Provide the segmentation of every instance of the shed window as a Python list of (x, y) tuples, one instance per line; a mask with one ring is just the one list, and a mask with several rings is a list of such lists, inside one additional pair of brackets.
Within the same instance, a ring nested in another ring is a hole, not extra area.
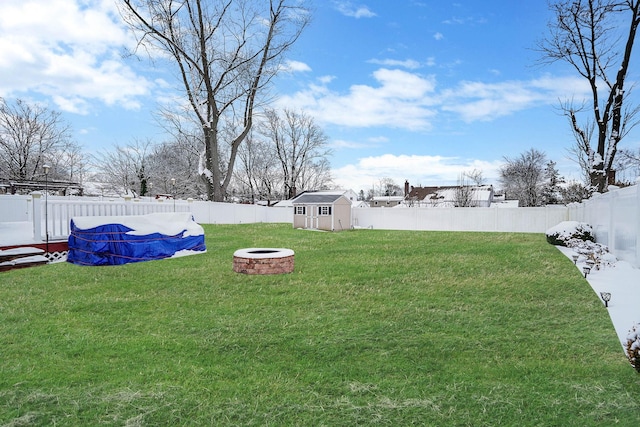
[(305, 215), (306, 213), (306, 207), (304, 206), (296, 206), (295, 209), (295, 214), (298, 215)]
[(331, 215), (331, 207), (329, 206), (319, 206), (319, 215)]

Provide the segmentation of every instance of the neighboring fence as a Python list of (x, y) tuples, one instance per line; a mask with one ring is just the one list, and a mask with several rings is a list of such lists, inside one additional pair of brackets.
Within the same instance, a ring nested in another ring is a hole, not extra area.
[(186, 200), (142, 200), (129, 198), (96, 200), (88, 198), (50, 196), (46, 198), (37, 191), (30, 196), (0, 195), (0, 222), (33, 222), (33, 237), (35, 241), (45, 241), (48, 232), (49, 240), (66, 239), (70, 232), (70, 219), (79, 216), (109, 216), (140, 215), (159, 212), (192, 212), (196, 222), (207, 224), (234, 224), (264, 222), (275, 222), (292, 223), (293, 213), (292, 208), (272, 207)]
[(607, 245), (612, 253), (622, 260), (628, 261), (638, 269), (640, 265), (640, 185), (611, 190), (606, 193), (596, 195), (582, 203), (568, 205), (569, 219), (588, 223), (593, 227), (597, 242)]
[[(351, 226), (366, 228), (400, 230), (494, 231), (543, 233), (551, 227), (565, 220), (585, 221), (594, 227), (597, 242), (607, 245), (618, 258), (629, 262), (636, 267), (640, 267), (640, 184), (621, 189), (613, 189), (607, 193), (595, 196), (585, 202), (563, 206), (532, 208), (353, 208)], [(137, 215), (155, 212), (192, 212), (197, 222), (204, 224), (234, 224), (264, 222), (293, 223), (293, 211), (291, 207), (270, 207), (255, 205), (176, 200), (135, 200), (131, 199), (95, 200), (88, 198), (50, 196), (46, 199), (37, 192), (29, 196), (0, 195), (0, 222), (33, 222), (34, 240), (45, 240), (47, 229), (51, 240), (65, 238), (69, 235), (69, 220), (75, 216), (102, 216)]]
[(568, 206), (551, 206), (536, 208), (412, 208), (405, 209), (389, 208), (354, 208), (353, 213), (353, 225), (368, 228), (423, 230), (476, 231), (531, 232), (541, 233), (565, 220), (572, 220), (589, 223), (593, 228), (597, 242), (604, 244), (620, 259), (628, 262), (636, 268), (640, 268), (640, 184), (620, 189), (614, 188), (604, 194), (598, 194), (581, 203), (575, 203)]
[(466, 208), (353, 208), (353, 225), (357, 227), (383, 229), (463, 231), (491, 231), (543, 233), (548, 229), (562, 221), (567, 220), (567, 208), (563, 206), (550, 206), (537, 208), (499, 208), (495, 207), (485, 208), (478, 207)]

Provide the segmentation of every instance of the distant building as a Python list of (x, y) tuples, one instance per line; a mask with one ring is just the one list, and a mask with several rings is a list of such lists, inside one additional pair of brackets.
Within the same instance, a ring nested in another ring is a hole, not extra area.
[(377, 196), (373, 197), (369, 203), (370, 207), (393, 207), (398, 205), (402, 203), (405, 197), (402, 196)]
[(494, 191), (493, 186), (489, 185), (442, 186), (420, 187), (409, 186), (408, 180), (405, 184), (405, 195), (402, 202), (403, 206), (416, 207), (490, 207), (494, 199)]
[(351, 229), (351, 214), (352, 202), (344, 195), (344, 191), (321, 191), (315, 192), (309, 191), (300, 194), (291, 200), (294, 209), (293, 228), (313, 229), (329, 231), (339, 231)]

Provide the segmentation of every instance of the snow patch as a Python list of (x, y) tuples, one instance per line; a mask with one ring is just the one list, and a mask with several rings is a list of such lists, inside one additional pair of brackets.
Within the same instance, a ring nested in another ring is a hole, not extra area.
[(73, 222), (78, 229), (85, 230), (108, 224), (120, 224), (132, 230), (125, 234), (141, 236), (157, 233), (169, 236), (174, 236), (184, 231), (184, 237), (204, 235), (204, 229), (194, 221), (192, 213), (152, 213), (152, 214), (133, 216), (99, 216), (73, 217)]

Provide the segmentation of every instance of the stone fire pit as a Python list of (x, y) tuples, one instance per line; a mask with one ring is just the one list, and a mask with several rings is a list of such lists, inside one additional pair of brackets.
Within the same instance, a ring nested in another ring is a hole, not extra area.
[(294, 251), (282, 248), (247, 248), (245, 249), (240, 249), (234, 252), (233, 265), (233, 270), (238, 273), (251, 274), (261, 274), (261, 275), (290, 273), (294, 270)]

